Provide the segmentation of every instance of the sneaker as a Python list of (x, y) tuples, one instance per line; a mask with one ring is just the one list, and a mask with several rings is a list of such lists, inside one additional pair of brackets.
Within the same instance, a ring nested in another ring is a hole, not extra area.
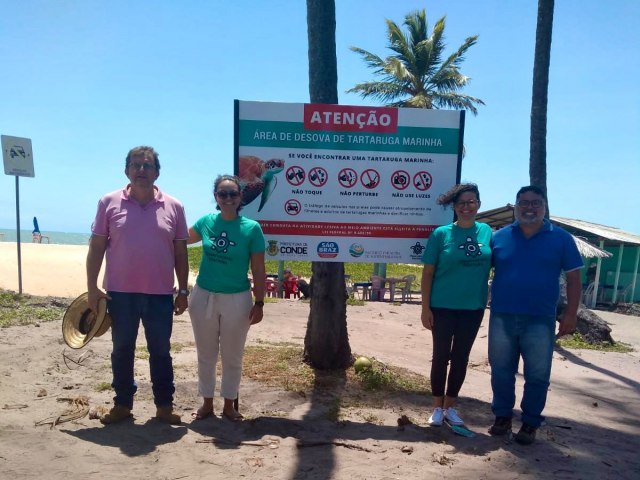
[(457, 412), (453, 407), (450, 407), (444, 410), (444, 416), (450, 425), (455, 425), (459, 426), (464, 425), (464, 421), (460, 418)]
[(444, 418), (444, 412), (442, 408), (438, 407), (436, 407), (431, 415), (428, 420), (428, 424), (432, 426), (441, 426), (443, 422)]
[(492, 436), (498, 436), (505, 435), (511, 431), (512, 427), (512, 417), (506, 417), (498, 416), (495, 420), (494, 424), (490, 427), (489, 432)]
[(167, 424), (176, 425), (181, 423), (181, 417), (177, 414), (173, 413), (173, 406), (168, 406), (166, 407), (157, 407), (156, 416), (157, 419)]
[(515, 436), (515, 441), (522, 445), (529, 445), (533, 443), (535, 439), (536, 435), (537, 428), (525, 423), (523, 423), (519, 431)]
[(108, 413), (104, 414), (99, 418), (101, 423), (106, 425), (110, 424), (114, 424), (122, 421), (132, 416), (130, 408), (120, 405), (114, 405)]

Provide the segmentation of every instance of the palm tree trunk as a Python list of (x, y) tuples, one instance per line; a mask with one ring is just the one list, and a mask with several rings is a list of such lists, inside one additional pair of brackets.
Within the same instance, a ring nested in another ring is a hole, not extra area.
[(537, 22), (533, 76), (530, 145), (530, 164), (529, 171), (531, 184), (541, 187), (546, 195), (547, 187), (546, 152), (547, 117), (548, 88), (554, 5), (554, 0), (539, 0)]
[[(347, 368), (351, 363), (351, 351), (348, 339), (346, 316), (346, 293), (343, 263), (312, 262), (312, 273), (310, 310), (304, 344), (305, 360), (317, 369), (332, 369)], [(309, 90), (311, 103), (338, 103), (337, 82), (337, 63), (335, 41), (335, 0), (307, 0), (308, 49), (309, 69)]]

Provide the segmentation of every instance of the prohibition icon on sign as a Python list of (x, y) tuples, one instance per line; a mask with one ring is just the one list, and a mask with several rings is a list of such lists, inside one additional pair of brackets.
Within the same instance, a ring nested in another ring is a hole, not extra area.
[(357, 173), (353, 169), (349, 168), (345, 168), (339, 171), (338, 180), (341, 185), (346, 188), (351, 188), (357, 183), (358, 177)]
[(362, 172), (360, 179), (363, 186), (368, 189), (374, 189), (379, 185), (380, 181), (380, 174), (376, 170), (372, 169), (367, 169)]
[(324, 168), (320, 167), (315, 167), (309, 171), (309, 180), (312, 185), (317, 187), (321, 187), (325, 185), (327, 181), (328, 177), (328, 173)]
[(298, 215), (301, 211), (301, 203), (294, 199), (289, 199), (285, 204), (285, 212), (289, 215)]
[(404, 190), (409, 186), (410, 182), (410, 177), (409, 173), (403, 170), (398, 170), (393, 173), (391, 177), (391, 183), (394, 188), (398, 190)]
[(304, 169), (298, 166), (292, 166), (287, 169), (286, 174), (286, 178), (289, 183), (294, 186), (299, 186), (304, 182), (306, 175)]
[(425, 171), (420, 171), (414, 175), (413, 180), (414, 185), (418, 190), (422, 191), (426, 191), (431, 187), (432, 183), (432, 177), (430, 173)]

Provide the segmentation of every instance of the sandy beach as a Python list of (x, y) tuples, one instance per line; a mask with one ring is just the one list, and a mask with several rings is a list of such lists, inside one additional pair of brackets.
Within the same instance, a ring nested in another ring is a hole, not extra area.
[[(59, 245), (28, 243), (22, 243), (21, 249), (22, 285), (24, 293), (29, 293), (33, 295), (48, 295), (64, 297), (76, 297), (86, 290), (86, 276), (85, 263), (88, 250), (88, 245)], [(19, 283), (17, 246), (15, 242), (0, 242), (0, 288), (17, 291)], [(102, 271), (99, 278), (102, 282)]]
[[(0, 469), (3, 479), (84, 479), (89, 478), (142, 479), (254, 478), (271, 479), (414, 479), (430, 478), (533, 479), (634, 479), (640, 477), (640, 462), (637, 451), (640, 421), (640, 318), (598, 311), (611, 326), (613, 339), (634, 345), (635, 352), (625, 353), (556, 349), (546, 411), (547, 424), (540, 429), (535, 445), (523, 447), (506, 438), (493, 438), (486, 433), (492, 421), (490, 375), (487, 357), (488, 310), (470, 358), (470, 367), (460, 400), (460, 413), (477, 436), (472, 438), (459, 437), (447, 428), (427, 427), (430, 399), (408, 394), (392, 398), (382, 407), (352, 406), (341, 410), (339, 423), (326, 419), (326, 406), (312, 394), (304, 396), (243, 379), (239, 406), (247, 419), (239, 425), (217, 417), (193, 422), (188, 414), (197, 406), (196, 357), (188, 314), (176, 317), (172, 342), (183, 347), (173, 354), (177, 389), (174, 406), (184, 416), (182, 425), (171, 427), (153, 420), (154, 409), (147, 360), (136, 360), (137, 393), (133, 421), (106, 428), (88, 416), (52, 427), (33, 425), (38, 421), (61, 414), (69, 405), (64, 400), (86, 397), (90, 406), (109, 407), (113, 393), (97, 387), (111, 381), (109, 334), (93, 340), (84, 350), (69, 350), (62, 341), (59, 322), (1, 329), (0, 336)], [(370, 302), (348, 308), (349, 339), (354, 353), (371, 356), (383, 362), (405, 367), (428, 378), (432, 338), (419, 322), (420, 305)], [(26, 244), (22, 251), (24, 293), (74, 298), (85, 290), (84, 262), (88, 247)], [(310, 305), (297, 300), (281, 300), (265, 305), (265, 320), (250, 330), (249, 344), (285, 342), (302, 345)], [(0, 241), (0, 288), (17, 290), (16, 244)], [(415, 422), (400, 429), (396, 420), (404, 414)], [(63, 358), (83, 359), (80, 366)], [(518, 403), (523, 379), (518, 377)], [(216, 398), (216, 412), (221, 411), (221, 400)], [(144, 346), (142, 331), (137, 342)]]

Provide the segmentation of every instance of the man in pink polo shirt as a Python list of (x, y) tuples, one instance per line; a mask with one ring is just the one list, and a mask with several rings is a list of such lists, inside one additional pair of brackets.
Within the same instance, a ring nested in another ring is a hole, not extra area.
[[(134, 377), (135, 347), (140, 321), (144, 327), (149, 357), (152, 386), (158, 419), (171, 424), (179, 424), (182, 418), (173, 412), (174, 378), (170, 348), (173, 314), (180, 315), (188, 306), (188, 264), (186, 244), (188, 230), (183, 206), (178, 200), (160, 191), (154, 184), (160, 173), (158, 155), (152, 147), (141, 146), (130, 150), (126, 158), (125, 173), (130, 182), (125, 188), (105, 195), (100, 199), (93, 225), (87, 261), (88, 303), (95, 312), (100, 298), (106, 298), (108, 311), (112, 319), (112, 332), (113, 350), (111, 356), (113, 379), (112, 386), (115, 392), (114, 407), (99, 419), (104, 424), (116, 423), (132, 416), (133, 400), (137, 387)], [(97, 277), (106, 254), (106, 263), (103, 287), (106, 293), (97, 288)], [(174, 300), (174, 270), (178, 280), (178, 294)]]

